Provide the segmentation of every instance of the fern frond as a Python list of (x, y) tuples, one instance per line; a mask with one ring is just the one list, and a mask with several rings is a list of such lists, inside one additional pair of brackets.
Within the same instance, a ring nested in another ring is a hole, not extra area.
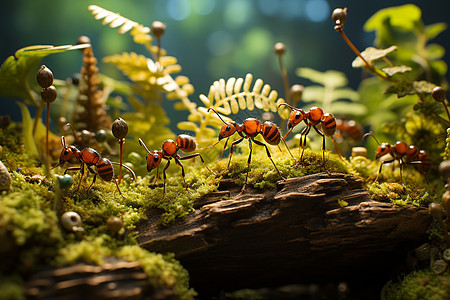
[(135, 42), (142, 44), (150, 43), (152, 41), (152, 37), (149, 33), (151, 32), (150, 28), (124, 17), (117, 13), (112, 12), (96, 5), (90, 5), (88, 8), (94, 16), (97, 21), (103, 19), (102, 24), (105, 25), (109, 24), (109, 27), (114, 28), (119, 27), (118, 32), (119, 34), (123, 34), (130, 31), (130, 32), (133, 37)]
[(236, 114), (241, 110), (254, 110), (256, 108), (268, 111), (277, 112), (277, 105), (285, 100), (278, 98), (278, 93), (274, 90), (272, 90), (269, 84), (265, 84), (260, 78), (256, 80), (251, 89), (253, 78), (252, 74), (247, 74), (245, 78), (230, 78), (226, 81), (223, 79), (216, 81), (211, 85), (208, 96), (200, 95), (200, 99), (207, 107), (212, 106), (219, 112), (225, 115)]

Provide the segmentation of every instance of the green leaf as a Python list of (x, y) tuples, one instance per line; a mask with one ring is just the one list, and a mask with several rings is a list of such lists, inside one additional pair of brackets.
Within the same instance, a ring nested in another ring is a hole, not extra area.
[[(367, 62), (371, 63), (372, 62), (381, 58), (383, 58), (394, 51), (397, 50), (398, 47), (394, 45), (386, 49), (378, 49), (373, 47), (369, 47), (364, 50), (361, 54)], [(361, 58), (360, 57), (356, 57), (354, 61), (352, 63), (352, 67), (355, 68), (361, 68), (365, 66), (365, 65)]]
[(35, 143), (33, 135), (33, 121), (31, 117), (28, 109), (26, 105), (20, 102), (16, 102), (20, 109), (22, 117), (22, 134), (24, 138), (24, 146), (25, 148), (31, 156), (35, 158), (39, 158), (39, 152)]
[(387, 68), (383, 68), (382, 71), (386, 73), (388, 76), (392, 76), (396, 74), (408, 72), (412, 70), (413, 69), (407, 66), (402, 65), (400, 66), (396, 66)]
[(396, 94), (399, 98), (403, 97), (407, 95), (411, 95), (425, 93), (431, 93), (433, 89), (433, 88), (437, 86), (433, 84), (426, 81), (415, 81), (411, 83), (409, 82), (404, 82), (397, 84), (388, 87), (385, 93), (390, 94)]
[(442, 22), (441, 23), (437, 23), (429, 25), (427, 25), (424, 29), (425, 34), (429, 40), (433, 39), (434, 38), (442, 32), (446, 30), (447, 28), (447, 24)]
[(436, 44), (431, 44), (427, 45), (425, 49), (426, 49), (425, 57), (430, 60), (437, 60), (442, 58), (445, 54), (445, 48), (440, 45)]
[(313, 82), (318, 83), (322, 85), (335, 88), (345, 86), (347, 85), (348, 81), (344, 73), (338, 71), (330, 70), (323, 72), (318, 71), (310, 68), (297, 68), (296, 71), (296, 75), (300, 77), (306, 78)]
[(333, 115), (358, 116), (365, 116), (367, 113), (367, 108), (365, 105), (357, 103), (352, 102), (340, 101), (335, 101), (337, 102), (332, 102), (330, 106), (330, 111), (332, 111)]
[(90, 44), (83, 44), (74, 46), (68, 45), (62, 46), (40, 45), (31, 46), (20, 49), (15, 53), (15, 57), (13, 56), (8, 57), (3, 63), (0, 68), (0, 93), (2, 96), (14, 98), (21, 98), (27, 100), (34, 105), (39, 105), (36, 97), (32, 95), (32, 87), (37, 87), (35, 76), (42, 58), (50, 54), (63, 52), (65, 51), (90, 47)]
[(379, 10), (373, 16), (368, 19), (364, 26), (364, 31), (374, 31), (383, 30), (386, 25), (385, 21), (388, 22), (390, 26), (397, 27), (402, 30), (409, 31), (416, 29), (421, 20), (421, 12), (420, 8), (415, 5), (411, 4), (406, 4), (406, 5), (391, 7)]

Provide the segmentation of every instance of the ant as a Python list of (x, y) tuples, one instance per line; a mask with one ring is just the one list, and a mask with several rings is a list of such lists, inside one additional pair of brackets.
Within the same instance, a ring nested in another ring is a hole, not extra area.
[(196, 143), (193, 137), (185, 134), (180, 134), (182, 135), (177, 136), (176, 140), (169, 139), (164, 142), (162, 146), (162, 150), (158, 151), (159, 150), (150, 151), (142, 140), (143, 139), (139, 138), (139, 144), (145, 148), (148, 153), (146, 157), (147, 165), (147, 170), (149, 173), (152, 169), (157, 168), (157, 179), (158, 177), (158, 167), (162, 160), (162, 159), (166, 159), (168, 161), (165, 166), (163, 170), (164, 185), (163, 190), (163, 194), (165, 194), (166, 176), (166, 170), (169, 166), (172, 158), (174, 159), (176, 164), (181, 167), (182, 175), (185, 186), (187, 192), (187, 185), (185, 179), (185, 173), (183, 165), (181, 164), (181, 160), (185, 160), (194, 158), (199, 156), (202, 162), (205, 166), (212, 174), (216, 175), (213, 171), (209, 169), (201, 155), (199, 153), (195, 153), (184, 157), (181, 157), (176, 153), (180, 150), (187, 152), (191, 152), (196, 150)]
[(360, 141), (362, 136), (363, 130), (362, 126), (354, 120), (350, 120), (336, 119), (336, 128), (338, 131), (337, 135), (336, 133), (336, 138), (340, 138), (344, 139), (349, 138), (353, 140), (354, 141)]
[[(303, 155), (306, 144), (306, 137), (310, 131), (311, 127), (321, 136), (323, 140), (322, 149), (323, 165), (329, 174), (329, 172), (325, 166), (325, 136), (329, 136), (333, 142), (335, 147), (336, 152), (343, 161), (343, 159), (337, 148), (335, 140), (333, 136), (336, 130), (336, 120), (332, 114), (328, 113), (324, 113), (322, 109), (318, 107), (312, 107), (308, 113), (299, 108), (294, 107), (286, 103), (279, 103), (278, 108), (283, 105), (284, 105), (292, 109), (287, 126), (288, 126), (288, 131), (283, 138), (284, 141), (289, 134), (290, 134), (294, 127), (303, 121), (307, 126), (302, 130), (300, 139), (300, 143), (299, 147), (303, 149), (299, 161), (293, 166), (295, 167), (302, 162)], [(321, 124), (322, 131), (315, 126)]]
[(269, 121), (265, 121), (263, 124), (255, 118), (246, 118), (242, 124), (235, 123), (235, 121), (225, 122), (216, 110), (212, 106), (207, 111), (213, 110), (224, 124), (221, 128), (218, 139), (221, 140), (227, 137), (220, 159), (222, 158), (230, 136), (231, 136), (236, 132), (242, 137), (232, 142), (227, 168), (219, 175), (224, 174), (229, 169), (234, 146), (240, 143), (245, 139), (248, 139), (250, 152), (248, 159), (248, 167), (244, 187), (246, 185), (251, 162), (252, 148), (252, 142), (258, 145), (265, 147), (267, 155), (271, 161), (281, 178), (285, 179), (273, 161), (267, 145), (255, 139), (255, 137), (261, 134), (266, 142), (271, 145), (277, 145), (281, 151), (279, 144), (282, 139), (280, 132), (276, 125)]
[[(97, 175), (106, 182), (114, 181), (118, 190), (120, 195), (125, 198), (120, 191), (118, 184), (114, 176), (113, 164), (120, 165), (119, 163), (111, 161), (103, 157), (93, 148), (86, 148), (80, 151), (74, 145), (66, 146), (64, 136), (61, 136), (61, 143), (63, 147), (60, 155), (59, 162), (54, 166), (51, 169), (70, 161), (74, 156), (81, 165), (78, 167), (70, 167), (65, 170), (64, 175), (69, 171), (73, 171), (80, 170), (81, 174), (77, 189), (78, 192), (84, 173), (84, 165), (86, 165), (88, 169), (94, 176), (92, 183), (89, 187), (88, 192), (94, 184), (96, 180)], [(124, 165), (121, 165), (124, 167), (131, 173), (134, 180), (136, 179), (135, 173), (128, 167)], [(96, 166), (96, 170), (91, 169), (92, 166)]]
[(375, 136), (371, 133), (367, 133), (363, 136), (363, 140), (368, 136), (372, 136), (378, 144), (378, 146), (375, 152), (375, 160), (376, 160), (386, 155), (390, 155), (392, 159), (385, 160), (381, 162), (380, 166), (375, 182), (378, 181), (380, 175), (382, 170), (383, 164), (394, 162), (395, 160), (399, 160), (400, 170), (400, 182), (403, 184), (402, 178), (403, 164), (407, 163), (413, 165), (416, 170), (420, 171), (424, 175), (427, 173), (431, 166), (431, 160), (429, 154), (424, 150), (419, 150), (416, 146), (412, 145), (408, 147), (406, 143), (402, 141), (397, 141), (394, 146), (387, 143), (379, 143)]

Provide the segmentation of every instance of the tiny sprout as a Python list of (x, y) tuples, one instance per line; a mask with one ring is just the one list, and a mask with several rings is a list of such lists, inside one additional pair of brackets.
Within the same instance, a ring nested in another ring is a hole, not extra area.
[(299, 84), (295, 84), (290, 88), (290, 92), (293, 102), (295, 103), (299, 101), (300, 101), (301, 98), (304, 90), (304, 86)]
[(154, 21), (151, 26), (151, 29), (152, 33), (155, 37), (159, 38), (165, 33), (166, 25), (166, 24), (160, 21)]
[(53, 86), (49, 86), (49, 87), (41, 89), (41, 96), (43, 101), (47, 103), (51, 103), (55, 101), (57, 96), (57, 91), (55, 87)]
[(277, 55), (281, 56), (282, 55), (286, 52), (286, 45), (284, 43), (280, 42), (279, 42), (274, 45), (274, 51)]
[(106, 226), (108, 230), (114, 233), (117, 233), (122, 229), (123, 225), (123, 221), (118, 217), (112, 216), (110, 217), (109, 217), (107, 221)]
[(332, 16), (333, 20), (336, 25), (335, 30), (338, 30), (343, 29), (343, 26), (347, 18), (347, 9), (346, 7), (344, 8), (337, 8), (333, 11)]
[(42, 88), (46, 88), (50, 87), (53, 83), (54, 78), (53, 75), (52, 71), (49, 69), (44, 65), (43, 64), (39, 70), (38, 70), (36, 78), (38, 83)]

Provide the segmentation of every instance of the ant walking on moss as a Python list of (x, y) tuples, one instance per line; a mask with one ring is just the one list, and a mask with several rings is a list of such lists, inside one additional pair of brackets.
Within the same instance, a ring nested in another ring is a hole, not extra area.
[(382, 158), (383, 156), (390, 155), (390, 159), (382, 160), (381, 162), (375, 182), (377, 182), (381, 174), (382, 168), (384, 164), (391, 163), (397, 160), (399, 162), (400, 170), (400, 181), (403, 185), (402, 175), (403, 167), (404, 163), (413, 165), (416, 170), (420, 171), (424, 175), (427, 173), (431, 166), (431, 160), (429, 154), (424, 150), (419, 150), (416, 146), (412, 145), (408, 147), (406, 143), (402, 141), (397, 141), (394, 146), (387, 143), (379, 143), (375, 136), (371, 133), (367, 133), (363, 136), (363, 140), (368, 136), (372, 136), (378, 144), (378, 146), (375, 152), (375, 160)]
[(182, 134), (178, 136), (175, 141), (170, 139), (165, 141), (162, 146), (162, 150), (158, 150), (150, 151), (145, 144), (141, 138), (139, 138), (139, 144), (145, 148), (148, 153), (146, 157), (147, 165), (147, 171), (149, 172), (155, 168), (157, 168), (157, 179), (158, 177), (158, 167), (163, 158), (168, 161), (165, 166), (163, 170), (164, 187), (163, 188), (163, 195), (165, 194), (166, 178), (166, 171), (170, 164), (171, 159), (173, 158), (176, 164), (181, 167), (183, 181), (188, 192), (187, 185), (185, 179), (185, 172), (181, 160), (192, 159), (199, 156), (202, 162), (205, 166), (212, 174), (216, 175), (206, 164), (200, 153), (196, 153), (183, 157), (178, 156), (178, 151), (181, 150), (184, 152), (193, 152), (196, 148), (196, 143), (193, 137), (188, 135)]
[[(84, 165), (86, 165), (90, 173), (94, 174), (94, 178), (88, 189), (88, 192), (94, 184), (96, 180), (97, 175), (105, 181), (114, 181), (118, 190), (120, 195), (125, 198), (120, 190), (114, 174), (113, 164), (120, 165), (119, 163), (111, 161), (103, 157), (93, 148), (86, 148), (80, 151), (74, 145), (66, 146), (64, 136), (61, 136), (61, 143), (63, 147), (60, 155), (59, 162), (54, 166), (51, 169), (70, 161), (74, 156), (81, 165), (78, 167), (70, 167), (65, 170), (64, 175), (69, 171), (75, 171), (80, 170), (81, 176), (77, 188), (78, 192), (84, 173)], [(136, 178), (135, 173), (128, 167), (124, 165), (121, 166), (125, 167), (132, 175), (134, 181)], [(92, 166), (96, 166), (96, 170), (91, 169)]]
[[(229, 138), (236, 132), (239, 134), (240, 138), (232, 142), (228, 163), (226, 168), (220, 175), (224, 174), (229, 169), (233, 152), (234, 146), (240, 143), (245, 139), (248, 139), (250, 152), (247, 163), (248, 165), (244, 188), (247, 182), (250, 166), (252, 154), (252, 142), (258, 145), (265, 147), (267, 156), (271, 161), (281, 178), (286, 179), (277, 167), (272, 159), (270, 152), (266, 144), (255, 139), (255, 137), (261, 134), (266, 142), (271, 145), (277, 145), (281, 151), (279, 144), (282, 139), (280, 132), (276, 125), (269, 121), (265, 121), (263, 124), (258, 120), (254, 118), (246, 118), (242, 124), (235, 123), (235, 121), (225, 122), (217, 111), (212, 106), (207, 111), (213, 110), (223, 123), (219, 133), (219, 141), (225, 138), (227, 138), (222, 152), (221, 159), (226, 148)], [(290, 152), (287, 146), (286, 147), (290, 154)]]

